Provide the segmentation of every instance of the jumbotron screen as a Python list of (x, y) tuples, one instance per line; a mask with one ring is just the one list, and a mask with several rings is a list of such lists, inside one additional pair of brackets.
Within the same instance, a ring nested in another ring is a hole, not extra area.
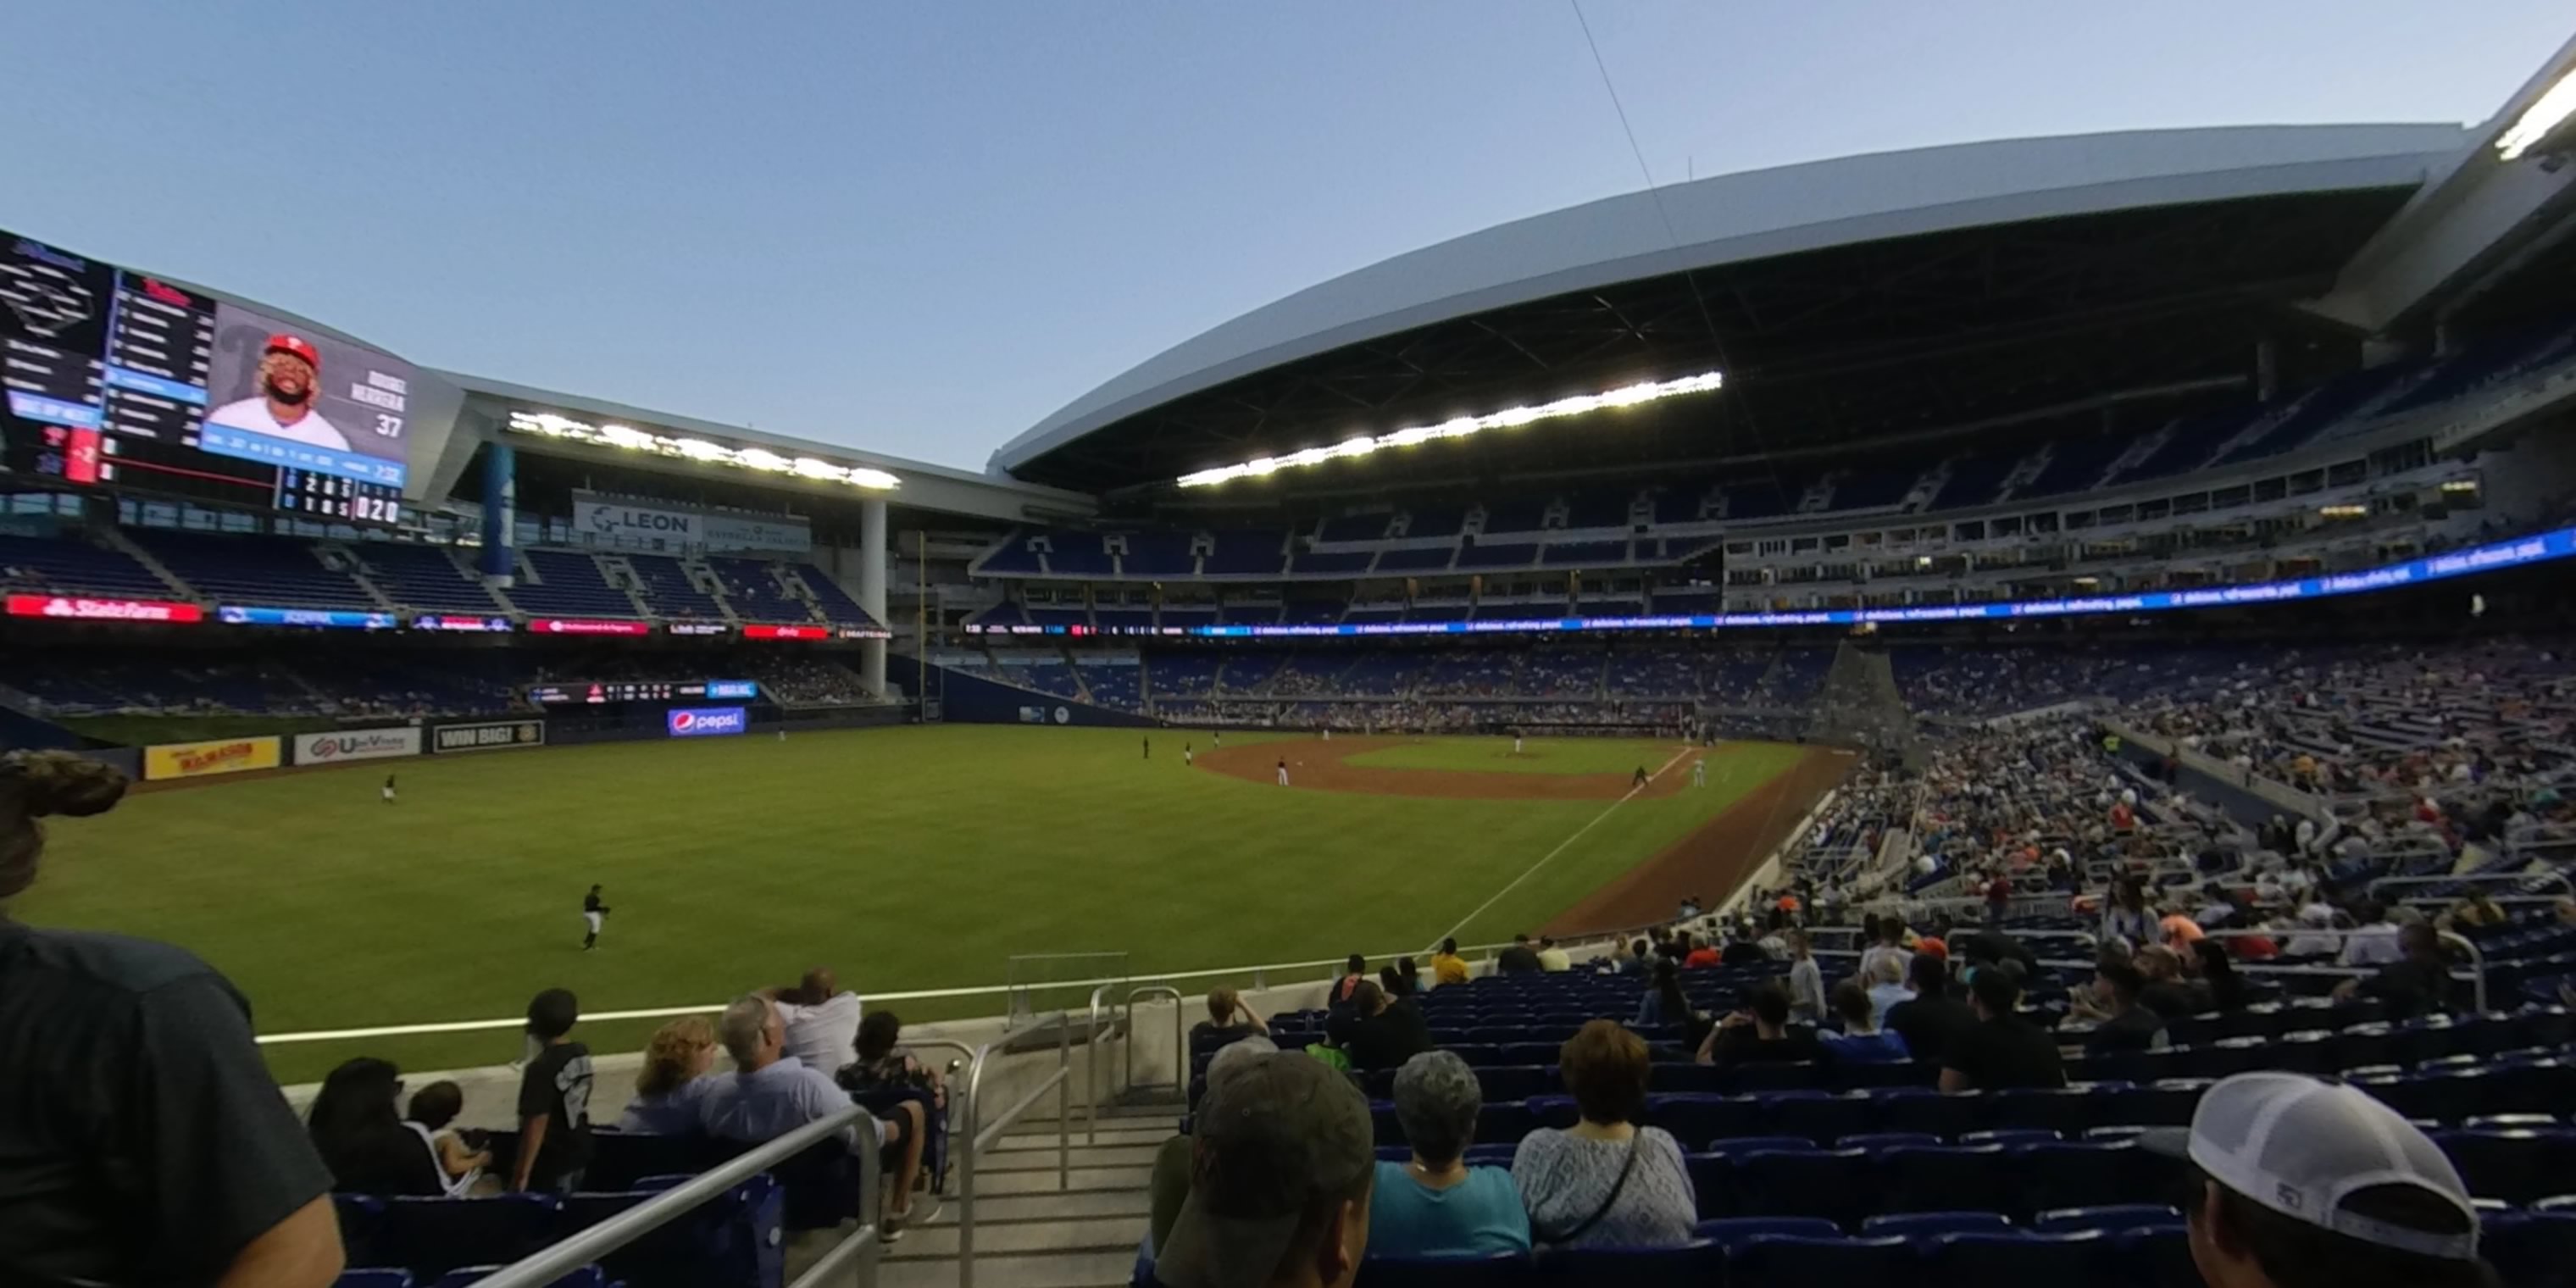
[(316, 334), (268, 314), (6, 232), (0, 232), (0, 437), (0, 466), (78, 486), (122, 487), (232, 504), (258, 504), (318, 520), (374, 524), (396, 523), (407, 469), (408, 405), (416, 372), (411, 365), (369, 348)]
[(573, 704), (594, 705), (629, 702), (658, 702), (706, 699), (757, 699), (759, 686), (750, 680), (699, 680), (695, 681), (660, 681), (566, 682), (531, 686), (525, 691), (529, 701), (546, 706)]

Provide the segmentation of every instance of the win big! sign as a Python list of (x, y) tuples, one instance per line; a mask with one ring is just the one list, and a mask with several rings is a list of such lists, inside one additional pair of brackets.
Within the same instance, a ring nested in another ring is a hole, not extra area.
[(432, 732), (430, 747), (433, 752), (441, 754), (542, 746), (545, 741), (545, 722), (541, 720), (462, 724), (442, 726)]

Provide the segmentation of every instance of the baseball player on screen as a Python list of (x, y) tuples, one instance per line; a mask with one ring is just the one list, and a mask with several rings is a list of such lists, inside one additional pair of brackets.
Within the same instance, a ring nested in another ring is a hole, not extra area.
[(214, 409), (206, 423), (327, 449), (346, 451), (351, 447), (344, 434), (313, 409), (319, 393), (319, 353), (313, 345), (299, 336), (282, 333), (267, 337), (256, 373), (259, 393)]
[(604, 917), (612, 910), (601, 900), (602, 886), (595, 884), (589, 888), (583, 902), (583, 915), (587, 931), (583, 946), (583, 951), (590, 951), (594, 949), (604, 922)]

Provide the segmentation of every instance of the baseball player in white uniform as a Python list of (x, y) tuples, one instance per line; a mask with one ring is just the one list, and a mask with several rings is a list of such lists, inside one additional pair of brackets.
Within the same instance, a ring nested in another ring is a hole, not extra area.
[(594, 949), (604, 922), (604, 917), (610, 910), (601, 897), (602, 887), (594, 884), (586, 894), (583, 905), (583, 915), (586, 927), (586, 934), (582, 950), (587, 951)]
[(344, 452), (351, 448), (345, 435), (313, 409), (318, 396), (319, 356), (313, 344), (298, 336), (282, 333), (268, 337), (257, 371), (258, 394), (218, 407), (207, 416), (207, 424)]
[(1513, 738), (1512, 754), (1516, 755), (1521, 755), (1523, 751), (1523, 737), (1516, 733)]
[(1194, 750), (1190, 743), (1185, 742), (1183, 755), (1185, 767), (1190, 767), (1194, 762)]
[(1706, 787), (1706, 764), (1704, 760), (1694, 761), (1693, 774), (1693, 787)]
[(1285, 787), (1290, 785), (1288, 764), (1283, 757), (1277, 764), (1276, 775), (1276, 781), (1278, 786)]

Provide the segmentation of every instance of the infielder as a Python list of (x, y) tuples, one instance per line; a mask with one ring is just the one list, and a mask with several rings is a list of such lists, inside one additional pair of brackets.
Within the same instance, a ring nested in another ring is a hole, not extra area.
[(1523, 751), (1523, 738), (1521, 734), (1516, 733), (1513, 738), (1512, 754), (1516, 756), (1521, 755)]
[(1704, 760), (1694, 761), (1693, 772), (1693, 787), (1706, 787), (1706, 764)]
[(594, 949), (604, 922), (604, 917), (612, 910), (601, 900), (602, 886), (595, 884), (589, 888), (583, 902), (583, 916), (586, 926), (586, 935), (582, 950), (589, 951)]
[(1277, 786), (1288, 787), (1290, 783), (1288, 764), (1284, 757), (1277, 762), (1276, 777)]
[(1194, 751), (1191, 743), (1185, 742), (1183, 755), (1185, 768), (1191, 766), (1194, 762)]

